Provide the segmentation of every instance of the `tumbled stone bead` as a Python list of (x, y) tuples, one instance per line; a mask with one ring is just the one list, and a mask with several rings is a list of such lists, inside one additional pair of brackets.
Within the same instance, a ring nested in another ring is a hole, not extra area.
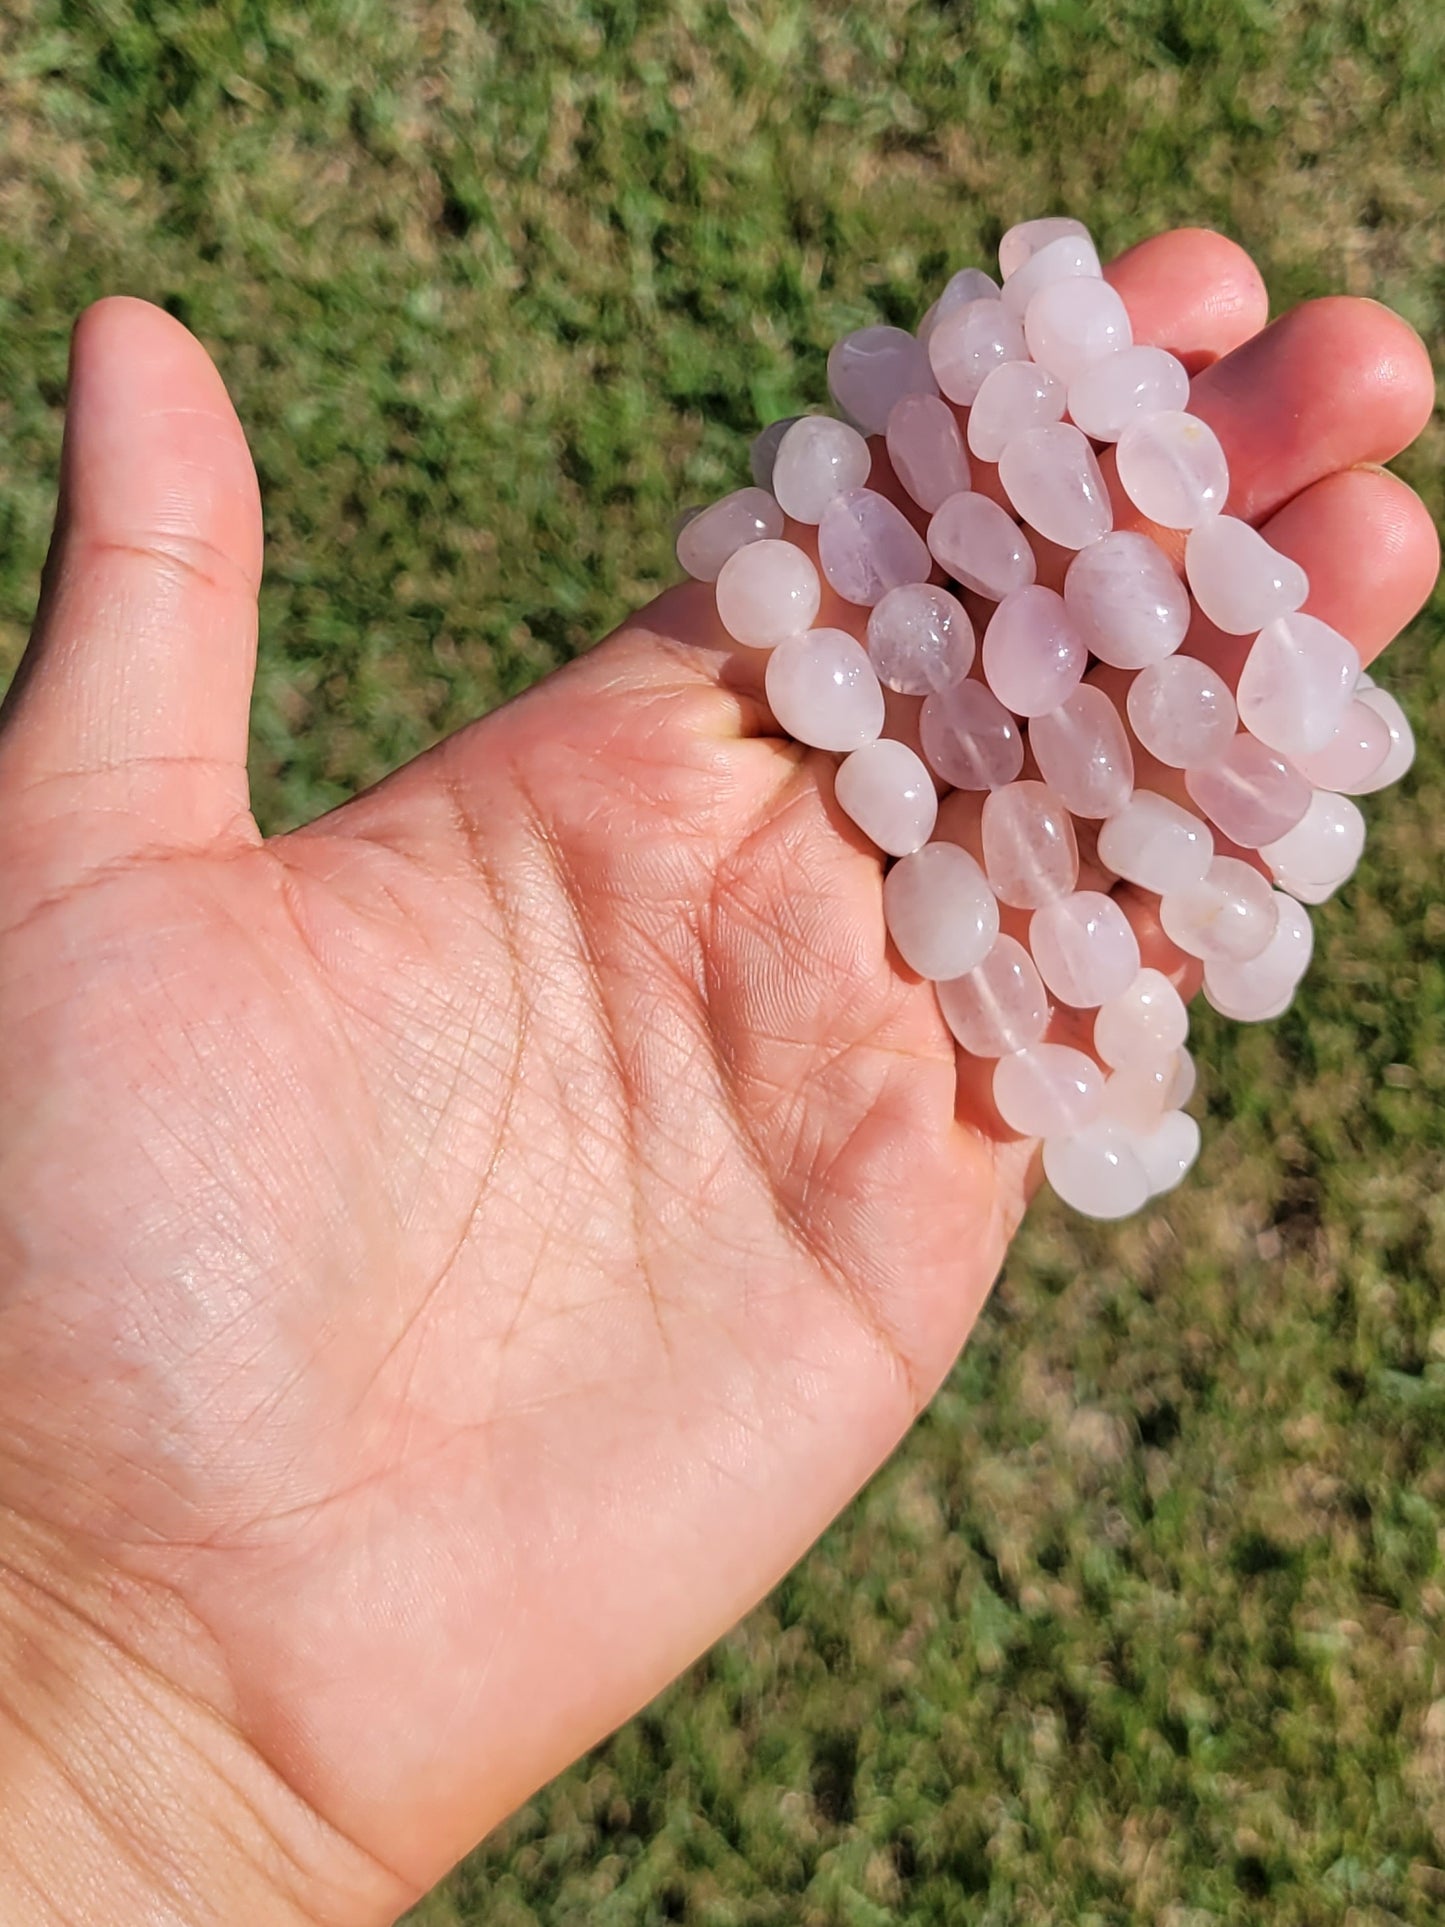
[(1062, 422), (1026, 429), (1011, 439), (999, 459), (999, 480), (1018, 514), (1045, 538), (1069, 549), (1080, 549), (1099, 540), (1111, 529), (1114, 512), (1096, 456), (1088, 440), (1076, 427)]
[(1129, 1133), (1127, 1139), (1131, 1149), (1144, 1168), (1151, 1197), (1163, 1195), (1177, 1186), (1192, 1167), (1198, 1156), (1201, 1140), (1200, 1128), (1196, 1120), (1177, 1107), (1166, 1111), (1151, 1131)]
[(1001, 1058), (995, 1069), (992, 1088), (995, 1106), (1006, 1125), (1023, 1136), (1039, 1138), (1069, 1135), (1083, 1129), (1099, 1113), (1103, 1092), (1103, 1076), (1091, 1059), (1071, 1047), (1041, 1042)]
[(1275, 893), (1278, 920), (1274, 934), (1258, 957), (1240, 964), (1219, 959), (1205, 962), (1204, 989), (1207, 1000), (1219, 1013), (1239, 1021), (1262, 1021), (1275, 1014), (1292, 993), (1308, 969), (1313, 949), (1313, 928), (1307, 910), (1291, 896), (1280, 890)]
[(1103, 822), (1096, 842), (1099, 861), (1112, 874), (1157, 894), (1202, 880), (1214, 856), (1213, 836), (1207, 824), (1172, 800), (1150, 790), (1136, 789), (1122, 809)]
[(1102, 1221), (1116, 1221), (1140, 1210), (1150, 1195), (1149, 1179), (1127, 1132), (1112, 1124), (1098, 1120), (1072, 1136), (1047, 1138), (1042, 1149), (1043, 1173), (1060, 1201), (1082, 1216)]
[(960, 404), (971, 404), (988, 374), (1000, 364), (1021, 359), (1025, 352), (1023, 331), (1019, 321), (999, 301), (986, 299), (968, 303), (939, 318), (929, 336), (928, 353), (938, 386), (949, 399)]
[(976, 492), (966, 491), (949, 498), (934, 515), (928, 526), (927, 544), (935, 560), (965, 587), (995, 601), (1036, 580), (1036, 560), (1028, 538), (1002, 506)]
[(1071, 280), (1098, 281), (1101, 273), (1097, 251), (1088, 235), (1070, 235), (1059, 237), (1036, 250), (1025, 263), (1005, 279), (1001, 298), (1006, 309), (1022, 321), (1034, 298), (1047, 287)]
[(1074, 383), (1085, 371), (1103, 358), (1113, 356), (1132, 346), (1132, 331), (1125, 303), (1115, 290), (1104, 280), (1073, 278), (1049, 283), (1030, 298), (1025, 315), (1025, 340), (1031, 357), (1067, 385)]
[(1301, 821), (1280, 838), (1259, 850), (1278, 886), (1305, 903), (1323, 903), (1354, 872), (1364, 848), (1366, 826), (1361, 811), (1348, 797), (1316, 790)]
[(883, 737), (851, 752), (839, 766), (834, 784), (837, 803), (868, 837), (887, 854), (900, 858), (919, 850), (930, 838), (937, 818), (937, 795), (933, 781), (922, 759), (906, 744)]
[(972, 856), (954, 843), (932, 841), (890, 867), (883, 884), (884, 919), (893, 943), (906, 964), (920, 976), (935, 981), (960, 978), (983, 964), (998, 937), (998, 905), (979, 865)]
[(1036, 716), (1057, 708), (1080, 682), (1088, 662), (1088, 651), (1059, 594), (1037, 584), (1013, 592), (999, 603), (989, 621), (983, 641), (983, 671), (989, 686), (1005, 707), (1020, 717)]
[(1094, 1008), (1124, 992), (1139, 973), (1140, 957), (1137, 939), (1122, 910), (1110, 897), (1096, 890), (1075, 891), (1034, 911), (1029, 927), (1029, 949), (1046, 986), (1061, 1002), (1080, 1009)]
[(1064, 599), (1091, 652), (1102, 661), (1122, 669), (1140, 669), (1174, 654), (1186, 635), (1190, 618), (1189, 594), (1158, 546), (1148, 537), (1133, 531), (1114, 531), (1080, 550), (1068, 567), (1063, 586)]
[(1241, 860), (1215, 856), (1202, 882), (1162, 894), (1159, 909), (1160, 923), (1166, 935), (1179, 949), (1204, 961), (1248, 961), (1262, 952), (1276, 928), (1278, 914), (1275, 893), (1260, 872)]
[(1193, 1057), (1186, 1048), (1181, 1048), (1177, 1054), (1174, 1074), (1168, 1097), (1171, 1108), (1178, 1110), (1187, 1104), (1194, 1094), (1197, 1081), (1197, 1072)]
[(1312, 786), (1348, 794), (1366, 793), (1385, 763), (1392, 746), (1391, 730), (1380, 710), (1358, 693), (1347, 707), (1332, 739), (1317, 753), (1296, 753), (1290, 760), (1300, 775)]
[(1019, 775), (1023, 761), (1023, 742), (1016, 719), (980, 681), (966, 680), (927, 697), (920, 712), (919, 727), (923, 750), (930, 767), (944, 782), (965, 790), (991, 790), (1012, 782)]
[(1213, 758), (1185, 771), (1185, 789), (1201, 811), (1224, 836), (1242, 848), (1255, 849), (1282, 836), (1303, 818), (1312, 797), (1311, 785), (1284, 758), (1247, 733), (1240, 732)]
[(1316, 617), (1299, 612), (1274, 619), (1261, 630), (1244, 662), (1235, 694), (1240, 718), (1253, 735), (1286, 755), (1319, 751), (1331, 740), (1353, 695), (1361, 664), (1354, 648), (1338, 631)]
[(1230, 486), (1225, 455), (1212, 429), (1197, 417), (1184, 411), (1162, 411), (1136, 421), (1126, 429), (1116, 445), (1116, 465), (1120, 486), (1139, 512), (1163, 527), (1189, 530), (1223, 509)]
[(1369, 683), (1359, 695), (1385, 722), (1390, 733), (1391, 745), (1384, 762), (1368, 782), (1353, 787), (1352, 793), (1361, 795), (1374, 793), (1400, 780), (1412, 766), (1415, 755), (1415, 742), (1412, 726), (1394, 695)]
[(1075, 891), (1079, 870), (1077, 841), (1070, 813), (1045, 785), (1034, 781), (1016, 781), (987, 795), (981, 821), (984, 869), (999, 901), (1018, 908), (1036, 909)]
[(1133, 787), (1133, 760), (1124, 727), (1111, 700), (1100, 690), (1084, 683), (1057, 710), (1031, 720), (1030, 743), (1042, 777), (1076, 815), (1091, 819), (1115, 815), (1127, 802)]
[(937, 997), (944, 1019), (960, 1046), (980, 1059), (997, 1058), (1025, 1048), (1042, 1038), (1049, 1022), (1050, 1008), (1041, 978), (1022, 943), (1001, 934), (981, 962), (967, 973), (937, 983)]
[(716, 607), (723, 626), (734, 639), (751, 647), (772, 648), (787, 637), (807, 631), (818, 613), (822, 587), (812, 560), (792, 543), (780, 540), (764, 540), (747, 545), (728, 558), (719, 571), (716, 586)]
[(1109, 354), (1086, 367), (1069, 383), (1067, 401), (1069, 418), (1094, 441), (1115, 442), (1132, 422), (1155, 412), (1185, 410), (1189, 397), (1189, 377), (1182, 363), (1165, 349), (1149, 345), (1134, 345)]
[(773, 468), (772, 491), (780, 508), (797, 522), (817, 525), (831, 501), (843, 493), (864, 487), (873, 462), (864, 436), (846, 423), (824, 416), (807, 416), (795, 421), (780, 441)]
[(1174, 1066), (1168, 1059), (1147, 1062), (1111, 1072), (1106, 1079), (1100, 1113), (1101, 1118), (1132, 1133), (1148, 1133), (1158, 1124), (1168, 1108), (1168, 1092), (1173, 1080)]
[(765, 693), (777, 724), (798, 742), (833, 751), (850, 751), (872, 741), (882, 732), (885, 699), (864, 648), (845, 631), (820, 627), (777, 644), (765, 669)]
[(1252, 526), (1237, 517), (1221, 514), (1210, 518), (1191, 530), (1186, 543), (1185, 564), (1189, 587), (1201, 611), (1219, 630), (1232, 634), (1256, 634), (1268, 621), (1299, 609), (1308, 595), (1308, 579), (1302, 566), (1275, 550)]
[(1186, 768), (1209, 759), (1223, 749), (1236, 733), (1238, 718), (1233, 694), (1215, 670), (1194, 658), (1175, 654), (1140, 671), (1130, 686), (1126, 700), (1129, 723), (1140, 743), (1160, 762), (1174, 768)]
[(986, 375), (968, 415), (967, 436), (969, 450), (981, 460), (997, 464), (1007, 443), (1023, 430), (1059, 421), (1064, 411), (1065, 388), (1055, 377), (1028, 360), (1005, 362)]
[(779, 419), (765, 426), (750, 444), (749, 465), (753, 481), (760, 488), (770, 490), (777, 451), (784, 435), (800, 417), (793, 416)]
[(724, 563), (742, 547), (762, 540), (781, 538), (784, 527), (783, 513), (771, 495), (762, 488), (746, 488), (732, 492), (688, 519), (676, 537), (677, 560), (688, 575), (700, 581), (715, 582)]
[(836, 497), (828, 505), (818, 526), (819, 563), (830, 585), (846, 601), (865, 606), (875, 605), (888, 591), (902, 584), (927, 581), (932, 566), (926, 543), (901, 511), (881, 494), (860, 487)]
[(1040, 250), (1061, 239), (1073, 237), (1091, 241), (1089, 231), (1083, 223), (1072, 217), (1033, 217), (1006, 229), (999, 243), (998, 256), (1000, 273), (1006, 278), (1015, 275)]
[(912, 392), (932, 393), (936, 387), (927, 346), (906, 330), (888, 325), (869, 326), (841, 338), (830, 351), (827, 367), (828, 390), (839, 406), (866, 434), (883, 434), (889, 414), (901, 395)]
[(958, 599), (936, 584), (903, 584), (883, 596), (870, 612), (867, 627), (867, 650), (879, 679), (887, 687), (905, 695), (924, 696), (951, 686), (966, 677), (975, 657), (975, 635), (971, 621)]
[(914, 394), (902, 396), (890, 413), (886, 429), (886, 446), (896, 476), (916, 504), (932, 515), (950, 495), (969, 488), (971, 478), (969, 464), (955, 413), (938, 395)]
[(926, 343), (938, 321), (961, 306), (979, 299), (999, 299), (1001, 291), (999, 282), (983, 270), (968, 267), (952, 275), (937, 299), (931, 304), (917, 330), (919, 340)]
[(1104, 1063), (1115, 1069), (1165, 1063), (1171, 1067), (1171, 1085), (1174, 1056), (1188, 1038), (1188, 1013), (1176, 987), (1157, 968), (1141, 968), (1127, 989), (1101, 1004), (1095, 1020), (1093, 1038), (1095, 1051)]

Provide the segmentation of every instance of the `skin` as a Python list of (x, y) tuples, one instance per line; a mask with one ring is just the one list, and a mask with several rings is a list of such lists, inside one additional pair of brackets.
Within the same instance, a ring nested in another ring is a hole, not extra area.
[[(728, 643), (700, 584), (671, 591), (585, 657), (313, 826), (264, 842), (249, 812), (244, 762), (262, 544), (258, 493), (242, 433), (204, 350), (161, 311), (116, 299), (88, 311), (75, 336), (61, 507), (34, 638), (0, 724), (0, 1613), (0, 1892), (32, 1920), (388, 1922), (522, 1798), (643, 1703), (774, 1584), (893, 1447), (966, 1340), (1025, 1206), (1033, 1148), (991, 1127), (933, 1002), (885, 944), (878, 858), (832, 803), (832, 760), (771, 736), (757, 657)], [(1308, 569), (1312, 610), (1345, 627), (1369, 659), (1415, 614), (1435, 577), (1436, 537), (1417, 498), (1380, 468), (1427, 420), (1432, 375), (1418, 338), (1374, 303), (1321, 300), (1268, 326), (1259, 275), (1231, 242), (1194, 230), (1146, 241), (1111, 268), (1139, 337), (1184, 354), (1239, 482), (1233, 504)]]

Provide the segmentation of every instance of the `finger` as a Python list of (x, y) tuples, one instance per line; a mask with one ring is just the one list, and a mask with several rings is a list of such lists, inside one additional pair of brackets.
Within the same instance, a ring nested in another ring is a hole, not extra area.
[(1266, 325), (1269, 298), (1259, 271), (1245, 250), (1224, 236), (1206, 229), (1184, 228), (1153, 236), (1128, 250), (1105, 268), (1105, 277), (1126, 302), (1135, 341), (1163, 347), (1178, 357), (1193, 374), (1239, 347)]
[(249, 821), (245, 764), (262, 540), (257, 484), (245, 440), (218, 373), (200, 345), (178, 322), (142, 301), (111, 298), (88, 310), (75, 332), (56, 530), (34, 633), (0, 720), (0, 791), (35, 796), (37, 807), (93, 815), (105, 839), (203, 842)]

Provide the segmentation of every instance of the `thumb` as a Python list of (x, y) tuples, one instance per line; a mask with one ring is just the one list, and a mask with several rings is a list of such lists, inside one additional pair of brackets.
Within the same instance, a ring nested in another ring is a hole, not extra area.
[(219, 375), (201, 345), (177, 322), (143, 301), (112, 297), (86, 311), (75, 330), (57, 520), (34, 632), (0, 717), (0, 807), (11, 826), (64, 822), (85, 826), (79, 857), (88, 867), (154, 847), (203, 846), (228, 835), (253, 839), (245, 765), (262, 541), (257, 483), (246, 442)]

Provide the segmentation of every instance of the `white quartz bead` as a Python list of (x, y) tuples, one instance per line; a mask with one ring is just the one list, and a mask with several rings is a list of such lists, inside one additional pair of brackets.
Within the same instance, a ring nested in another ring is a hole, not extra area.
[(1159, 916), (1163, 931), (1178, 948), (1204, 961), (1247, 961), (1261, 954), (1278, 925), (1277, 895), (1258, 871), (1239, 859), (1215, 857), (1201, 882), (1161, 894)]
[(1185, 771), (1185, 787), (1191, 798), (1216, 829), (1239, 847), (1256, 849), (1281, 837), (1304, 817), (1312, 798), (1311, 786), (1287, 760), (1246, 732), (1240, 732), (1214, 757)]
[(939, 320), (952, 311), (975, 300), (1001, 297), (1000, 283), (982, 269), (968, 268), (956, 272), (927, 311), (917, 331), (919, 340), (926, 344)]
[(1067, 402), (1069, 418), (1087, 435), (1097, 441), (1115, 442), (1132, 422), (1155, 412), (1185, 410), (1189, 397), (1189, 377), (1182, 363), (1165, 349), (1148, 345), (1135, 345), (1105, 356), (1087, 367), (1069, 383)]
[(1133, 531), (1115, 531), (1080, 550), (1069, 565), (1064, 582), (1063, 597), (1091, 652), (1104, 662), (1122, 669), (1142, 669), (1173, 654), (1186, 636), (1190, 618), (1189, 593), (1158, 546), (1146, 536)]
[(1063, 385), (1046, 370), (1027, 360), (1004, 362), (986, 375), (968, 415), (967, 436), (969, 450), (980, 460), (997, 464), (1008, 442), (1023, 430), (1056, 422), (1063, 416), (1066, 392)]
[(1181, 1048), (1177, 1054), (1173, 1079), (1168, 1095), (1168, 1104), (1175, 1110), (1182, 1109), (1194, 1095), (1197, 1082), (1197, 1071), (1193, 1057), (1187, 1049)]
[(873, 462), (865, 437), (847, 423), (824, 416), (806, 416), (794, 422), (781, 439), (773, 466), (772, 491), (780, 508), (797, 522), (817, 525), (831, 501), (844, 492), (862, 488), (867, 481)]
[(785, 434), (800, 417), (779, 418), (769, 424), (750, 443), (749, 464), (753, 481), (760, 488), (770, 490), (777, 451)]
[(979, 493), (966, 491), (950, 497), (934, 515), (927, 530), (927, 545), (934, 559), (964, 586), (994, 601), (1036, 580), (1036, 560), (1027, 536), (1003, 507)]
[(965, 405), (973, 402), (986, 376), (999, 365), (1024, 358), (1025, 348), (1022, 325), (999, 300), (983, 299), (966, 304), (937, 319), (926, 346), (938, 387), (950, 400)]
[(1143, 1207), (1150, 1194), (1149, 1179), (1129, 1134), (1116, 1126), (1098, 1120), (1072, 1136), (1047, 1138), (1042, 1149), (1043, 1173), (1060, 1201), (1083, 1216), (1102, 1221), (1114, 1221), (1131, 1215)]
[(1057, 708), (1080, 683), (1088, 661), (1088, 650), (1059, 593), (1036, 584), (1012, 592), (999, 603), (985, 630), (983, 645), (983, 671), (989, 686), (1004, 705), (1020, 717), (1035, 717)]
[(961, 978), (984, 963), (998, 937), (999, 925), (997, 901), (974, 857), (955, 844), (938, 840), (901, 859), (888, 870), (883, 883), (883, 916), (893, 943), (906, 964), (920, 976), (934, 981)]
[(1051, 1012), (1044, 985), (1025, 947), (1012, 937), (1000, 935), (981, 962), (966, 974), (937, 983), (937, 997), (943, 1016), (958, 1043), (968, 1052), (981, 1059), (999, 1058), (1035, 1043), (1043, 1037)]
[(895, 474), (914, 502), (931, 515), (949, 496), (970, 487), (971, 474), (956, 415), (938, 395), (911, 394), (899, 399), (889, 416), (886, 429), (886, 445)]
[(1205, 962), (1204, 989), (1207, 1000), (1219, 1013), (1239, 1021), (1261, 1021), (1277, 1013), (1308, 970), (1313, 948), (1313, 930), (1308, 911), (1291, 896), (1280, 890), (1275, 893), (1278, 920), (1274, 934), (1258, 957), (1240, 964), (1219, 960)]
[(1024, 264), (1005, 278), (1001, 298), (1006, 309), (1022, 321), (1034, 298), (1047, 287), (1066, 281), (1080, 280), (1098, 283), (1101, 273), (1097, 250), (1088, 235), (1062, 235), (1036, 250)]
[(927, 346), (903, 328), (881, 325), (865, 327), (840, 339), (829, 353), (827, 369), (828, 390), (840, 407), (866, 434), (882, 434), (892, 408), (903, 393), (935, 391)]
[(1328, 624), (1301, 611), (1274, 619), (1260, 631), (1241, 669), (1236, 695), (1241, 722), (1259, 739), (1287, 756), (1321, 750), (1331, 740), (1352, 698), (1361, 663), (1353, 646)]
[(1168, 798), (1150, 790), (1136, 789), (1122, 809), (1107, 819), (1100, 828), (1097, 844), (1098, 860), (1111, 874), (1157, 894), (1203, 880), (1215, 853), (1212, 833), (1204, 821)]
[(1160, 762), (1174, 768), (1187, 768), (1219, 753), (1235, 735), (1238, 720), (1234, 696), (1217, 672), (1197, 659), (1176, 654), (1141, 670), (1130, 686), (1126, 700), (1129, 723), (1140, 743)]
[(1032, 218), (1015, 224), (1006, 230), (999, 243), (998, 256), (1000, 273), (1006, 278), (1014, 275), (1040, 250), (1061, 239), (1073, 237), (1091, 242), (1089, 231), (1083, 223), (1072, 217), (1051, 216)]
[(995, 1069), (992, 1088), (995, 1105), (1005, 1124), (1023, 1136), (1041, 1138), (1069, 1135), (1083, 1129), (1100, 1111), (1103, 1093), (1103, 1077), (1091, 1058), (1071, 1047), (1041, 1042), (1001, 1058)]
[(1415, 753), (1415, 741), (1412, 728), (1396, 697), (1370, 682), (1361, 692), (1361, 698), (1383, 718), (1390, 732), (1391, 745), (1384, 762), (1367, 783), (1353, 787), (1353, 794), (1371, 794), (1401, 780), (1413, 764)]
[(1140, 955), (1136, 937), (1121, 908), (1103, 892), (1085, 890), (1048, 903), (1034, 912), (1029, 924), (1029, 949), (1046, 986), (1061, 1002), (1080, 1009), (1094, 1008), (1126, 991), (1140, 970)]
[(1353, 874), (1365, 846), (1365, 821), (1357, 805), (1345, 796), (1317, 790), (1302, 820), (1278, 840), (1261, 848), (1260, 852), (1278, 886), (1305, 903), (1323, 902)]
[(1347, 707), (1333, 736), (1323, 749), (1312, 753), (1297, 753), (1289, 759), (1297, 771), (1312, 786), (1348, 794), (1367, 793), (1390, 753), (1392, 746), (1391, 729), (1378, 708), (1364, 699), (1370, 692), (1357, 693)]
[(821, 585), (814, 565), (808, 556), (790, 542), (769, 539), (751, 543), (730, 556), (719, 571), (716, 586), (716, 605), (721, 624), (734, 639), (749, 646), (771, 648), (786, 638), (807, 631), (817, 615), (821, 599)]
[(1166, 1058), (1136, 1064), (1111, 1072), (1105, 1081), (1100, 1117), (1132, 1133), (1147, 1133), (1154, 1129), (1168, 1108), (1168, 1094), (1176, 1071), (1173, 1062)]
[(1175, 1188), (1197, 1160), (1201, 1139), (1200, 1128), (1196, 1120), (1177, 1107), (1166, 1111), (1151, 1131), (1127, 1134), (1129, 1146), (1144, 1168), (1151, 1197), (1162, 1195)]
[(1027, 523), (1047, 539), (1067, 548), (1081, 549), (1105, 536), (1112, 527), (1112, 506), (1097, 459), (1087, 438), (1073, 425), (1060, 422), (1023, 430), (1008, 442), (999, 460), (999, 479), (1014, 508)]
[(1210, 518), (1192, 529), (1186, 543), (1185, 564), (1189, 586), (1201, 611), (1219, 630), (1232, 634), (1256, 634), (1268, 621), (1299, 609), (1308, 595), (1309, 581), (1301, 565), (1275, 550), (1252, 526), (1237, 517), (1221, 514)]
[(899, 584), (927, 581), (932, 562), (925, 542), (900, 510), (883, 496), (864, 487), (836, 496), (828, 505), (819, 524), (818, 541), (819, 563), (828, 582), (845, 601), (870, 607)]
[(1074, 892), (1079, 870), (1077, 840), (1070, 813), (1043, 783), (1017, 780), (986, 795), (981, 822), (984, 865), (988, 879), (1000, 901), (1014, 907), (1034, 909)]
[(1055, 711), (1031, 720), (1029, 742), (1042, 777), (1076, 815), (1091, 819), (1114, 816), (1127, 802), (1133, 787), (1133, 760), (1124, 726), (1112, 701), (1101, 690), (1084, 683)]
[(1118, 481), (1131, 502), (1145, 516), (1165, 528), (1191, 529), (1223, 509), (1230, 486), (1225, 455), (1212, 429), (1198, 417), (1183, 411), (1163, 411), (1137, 420), (1126, 429), (1115, 447)]
[(1100, 1005), (1095, 1021), (1093, 1036), (1095, 1052), (1112, 1069), (1122, 1069), (1167, 1062), (1173, 1072), (1174, 1057), (1188, 1039), (1188, 1016), (1186, 1006), (1172, 982), (1155, 968), (1141, 968), (1127, 989)]
[(780, 642), (769, 657), (765, 672), (765, 693), (777, 724), (798, 742), (822, 749), (846, 752), (870, 743), (880, 734), (884, 719), (884, 695), (864, 649), (853, 637), (838, 629), (818, 628)]
[(1023, 768), (1023, 742), (1016, 719), (981, 682), (968, 679), (926, 697), (919, 718), (920, 739), (928, 764), (944, 782), (963, 790), (991, 790), (1013, 782)]
[(870, 611), (867, 628), (867, 649), (876, 673), (886, 687), (903, 694), (922, 696), (949, 687), (966, 677), (975, 657), (976, 643), (972, 622), (958, 599), (936, 584), (903, 584), (883, 596)]
[(1031, 358), (1069, 386), (1091, 366), (1132, 346), (1132, 331), (1127, 310), (1120, 295), (1103, 279), (1071, 278), (1052, 282), (1036, 291), (1028, 301), (1024, 323), (1025, 339)]
[(679, 564), (693, 579), (715, 582), (724, 563), (741, 548), (762, 540), (781, 538), (784, 527), (783, 513), (771, 495), (762, 488), (746, 488), (732, 492), (690, 518), (679, 531), (675, 546)]
[(921, 758), (906, 744), (882, 737), (850, 753), (838, 767), (834, 792), (840, 807), (874, 843), (891, 856), (904, 857), (920, 849), (930, 838), (937, 818), (937, 795), (933, 780)]

